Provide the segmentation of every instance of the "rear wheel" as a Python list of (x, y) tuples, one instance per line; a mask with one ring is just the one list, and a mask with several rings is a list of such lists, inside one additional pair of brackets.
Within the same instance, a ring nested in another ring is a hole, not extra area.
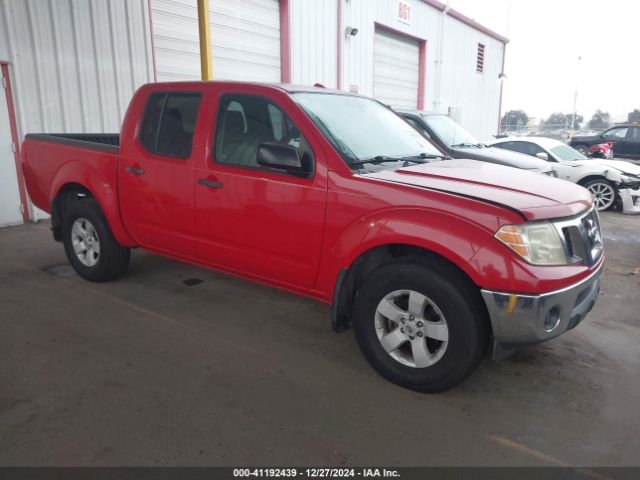
[(112, 280), (124, 274), (130, 261), (130, 249), (123, 247), (117, 243), (96, 200), (92, 198), (74, 201), (69, 207), (63, 219), (63, 240), (65, 251), (70, 263), (79, 275), (88, 281), (101, 282)]
[(595, 179), (585, 182), (583, 185), (591, 194), (597, 210), (602, 211), (610, 209), (613, 205), (616, 199), (617, 193), (613, 184), (604, 178), (599, 179)]
[(479, 297), (467, 279), (452, 267), (435, 262), (433, 266), (400, 262), (381, 267), (368, 276), (359, 290), (354, 304), (353, 323), (357, 341), (367, 360), (382, 376), (401, 386), (423, 392), (440, 392), (457, 385), (473, 372), (480, 362), (487, 345), (489, 336), (488, 322), (483, 314), (485, 308), (478, 303)]

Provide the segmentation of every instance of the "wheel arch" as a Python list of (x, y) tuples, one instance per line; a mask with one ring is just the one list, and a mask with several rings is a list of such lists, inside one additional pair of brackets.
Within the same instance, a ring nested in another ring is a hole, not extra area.
[(64, 215), (64, 207), (68, 206), (68, 202), (87, 196), (95, 199), (100, 207), (115, 238), (123, 246), (130, 247), (136, 244), (129, 235), (122, 222), (119, 209), (117, 188), (115, 180), (110, 182), (99, 172), (80, 162), (68, 162), (56, 174), (52, 183), (51, 192), (51, 210), (54, 238), (59, 241), (61, 237), (60, 229)]
[(582, 178), (576, 182), (579, 185), (584, 187), (585, 184), (590, 181), (595, 180), (605, 180), (609, 182), (612, 182), (603, 174), (589, 174)]
[(351, 327), (351, 310), (359, 287), (367, 276), (380, 267), (403, 260), (428, 266), (436, 265), (441, 269), (447, 270), (451, 273), (455, 272), (466, 281), (466, 288), (475, 292), (481, 301), (480, 292), (477, 284), (468, 273), (468, 269), (462, 267), (454, 261), (446, 256), (431, 249), (412, 244), (402, 243), (389, 243), (376, 246), (363, 252), (346, 268), (340, 270), (333, 293), (332, 312), (332, 327), (334, 331), (339, 332), (345, 331)]

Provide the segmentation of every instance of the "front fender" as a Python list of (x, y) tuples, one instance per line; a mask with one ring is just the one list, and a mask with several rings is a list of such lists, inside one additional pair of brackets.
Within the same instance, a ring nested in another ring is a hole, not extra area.
[(349, 268), (357, 258), (369, 250), (383, 245), (400, 244), (415, 246), (438, 254), (452, 262), (468, 275), (475, 284), (482, 285), (482, 271), (471, 261), (477, 252), (488, 242), (495, 242), (492, 231), (455, 215), (418, 208), (405, 208), (377, 211), (363, 217), (348, 226), (328, 247), (321, 265), (318, 277), (318, 289), (329, 294), (332, 299), (336, 279), (341, 269)]
[(136, 244), (126, 230), (121, 220), (118, 202), (117, 183), (116, 184), (117, 172), (114, 164), (112, 175), (107, 176), (103, 173), (81, 161), (72, 161), (63, 165), (56, 173), (52, 182), (50, 197), (52, 199), (56, 198), (64, 186), (70, 184), (78, 184), (87, 189), (94, 197), (100, 206), (115, 238), (122, 246), (130, 247)]

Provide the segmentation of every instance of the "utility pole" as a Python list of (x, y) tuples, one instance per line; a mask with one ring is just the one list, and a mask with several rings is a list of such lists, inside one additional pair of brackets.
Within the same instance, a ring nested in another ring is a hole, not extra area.
[(578, 94), (578, 90), (580, 75), (580, 62), (582, 59), (582, 57), (578, 55), (578, 64), (576, 69), (577, 75), (575, 93), (574, 91), (573, 109), (571, 127), (575, 132), (575, 125), (577, 102)]

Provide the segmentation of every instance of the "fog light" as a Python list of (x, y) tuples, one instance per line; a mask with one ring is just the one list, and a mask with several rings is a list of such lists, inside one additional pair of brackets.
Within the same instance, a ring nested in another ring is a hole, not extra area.
[(544, 327), (545, 331), (550, 332), (554, 330), (559, 325), (560, 321), (560, 311), (558, 307), (552, 307), (547, 314), (544, 321)]

